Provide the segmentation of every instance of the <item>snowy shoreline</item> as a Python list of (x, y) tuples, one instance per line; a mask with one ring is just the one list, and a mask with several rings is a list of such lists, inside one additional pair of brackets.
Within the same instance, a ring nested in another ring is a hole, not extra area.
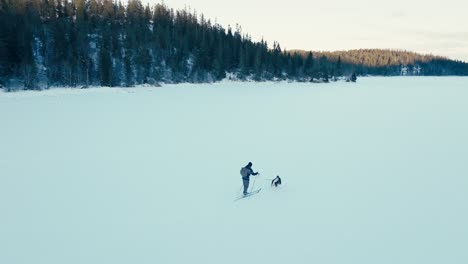
[[(147, 92), (172, 87), (217, 87), (225, 85), (223, 84), (244, 86), (249, 85), (267, 86), (271, 84), (274, 85), (280, 85), (287, 84), (312, 87), (330, 86), (334, 86), (342, 84), (352, 84), (341, 80), (334, 82), (325, 83), (315, 82), (305, 82), (284, 80), (278, 81), (257, 81), (249, 80), (243, 81), (225, 79), (219, 82), (205, 83), (161, 83), (158, 85), (138, 85), (131, 87), (117, 87), (95, 86), (89, 86), (88, 88), (68, 87), (51, 87), (47, 89), (39, 90), (15, 90), (8, 92), (3, 89), (0, 89), (0, 96), (5, 97), (13, 97), (21, 95), (26, 96), (30, 96), (39, 95), (48, 96), (68, 94), (106, 93), (124, 93)], [(451, 79), (468, 80), (468, 77), (464, 76), (364, 76), (359, 78), (358, 82), (354, 85), (359, 87), (359, 83), (374, 79), (391, 80), (405, 79), (412, 80), (426, 80)]]

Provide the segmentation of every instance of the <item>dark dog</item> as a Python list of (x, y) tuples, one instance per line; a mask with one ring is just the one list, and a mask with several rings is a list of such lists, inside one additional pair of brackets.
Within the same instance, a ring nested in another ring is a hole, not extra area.
[(281, 185), (281, 178), (279, 176), (275, 176), (277, 177), (273, 179), (271, 183), (271, 186), (274, 187), (279, 187), (277, 186)]

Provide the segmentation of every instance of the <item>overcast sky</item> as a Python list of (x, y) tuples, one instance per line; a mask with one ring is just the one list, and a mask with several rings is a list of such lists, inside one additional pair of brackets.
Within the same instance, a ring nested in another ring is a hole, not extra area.
[[(446, 56), (453, 59), (468, 61), (468, 0), (394, 0), (390, 1), (370, 0), (291, 0), (283, 1), (249, 0), (166, 0), (165, 2), (170, 8), (179, 9), (189, 7), (224, 26), (240, 24), (244, 33), (250, 34), (254, 40), (259, 40), (263, 37), (271, 45), (274, 41), (278, 41), (282, 48), (312, 50), (342, 50), (364, 48), (380, 48), (401, 49)], [(141, 0), (150, 3), (161, 3), (161, 0)]]

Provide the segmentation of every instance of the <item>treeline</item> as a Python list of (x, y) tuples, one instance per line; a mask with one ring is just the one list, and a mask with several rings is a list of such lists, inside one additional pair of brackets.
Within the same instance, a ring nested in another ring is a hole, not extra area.
[[(456, 75), (464, 76), (468, 75), (468, 63), (460, 61), (452, 60), (440, 56), (428, 55), (423, 55), (413, 52), (397, 50), (373, 49), (361, 49), (357, 50), (342, 51), (326, 52), (314, 52), (319, 56), (325, 56), (331, 61), (341, 61), (343, 69), (351, 69), (359, 75), (371, 75), (394, 76), (402, 75), (423, 76), (433, 76)], [(309, 52), (297, 50), (292, 52), (300, 54), (305, 57)]]
[(330, 63), (324, 56), (317, 58), (310, 53), (304, 57), (284, 51), (276, 41), (270, 49), (265, 41), (255, 42), (247, 35), (242, 34), (240, 27), (225, 29), (193, 11), (187, 10), (174, 11), (163, 4), (149, 5), (144, 6), (139, 0), (129, 0), (126, 5), (108, 0), (0, 0), (0, 84), (7, 87), (22, 87), (26, 89), (41, 89), (52, 86), (86, 86), (90, 85), (111, 86), (131, 86), (138, 84), (164, 82), (209, 82), (223, 79), (228, 75), (234, 78), (259, 80), (288, 79), (308, 81), (325, 81), (343, 74), (337, 62)]
[[(363, 64), (357, 55), (334, 53), (292, 52), (283, 50), (276, 41), (271, 48), (265, 41), (253, 42), (249, 35), (243, 34), (240, 27), (226, 29), (191, 10), (174, 10), (162, 4), (144, 6), (140, 0), (130, 0), (125, 3), (108, 0), (0, 0), (0, 85), (12, 89), (42, 89), (54, 86), (87, 87), (91, 85), (106, 86), (131, 86), (144, 83), (155, 84), (159, 82), (212, 82), (228, 77), (243, 80), (289, 80), (327, 82), (343, 76), (350, 77), (355, 70), (360, 74), (372, 74), (381, 71), (380, 66)], [(453, 74), (452, 61), (437, 57), (441, 64), (434, 64), (434, 59), (424, 62), (434, 66), (433, 74)], [(397, 74), (397, 68), (404, 64), (382, 66), (392, 74)], [(459, 72), (466, 74), (466, 63)], [(418, 61), (419, 67), (426, 67)], [(424, 70), (422, 74), (431, 74)]]

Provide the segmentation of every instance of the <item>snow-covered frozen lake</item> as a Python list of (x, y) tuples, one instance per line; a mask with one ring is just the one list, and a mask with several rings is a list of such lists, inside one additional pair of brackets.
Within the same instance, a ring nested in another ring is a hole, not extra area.
[[(305, 83), (225, 83), (197, 85), (185, 84), (133, 89), (101, 88), (83, 90), (57, 89), (40, 92), (0, 93), (0, 263), (8, 264), (197, 263), (211, 264), (226, 263), (415, 264), (468, 263), (468, 78), (451, 77), (391, 78), (359, 78), (358, 83), (309, 84)], [(250, 161), (261, 174), (254, 185), (264, 189), (257, 195), (233, 203), (241, 188), (240, 168)], [(281, 189), (271, 190), (268, 179), (280, 174), (284, 183)]]

